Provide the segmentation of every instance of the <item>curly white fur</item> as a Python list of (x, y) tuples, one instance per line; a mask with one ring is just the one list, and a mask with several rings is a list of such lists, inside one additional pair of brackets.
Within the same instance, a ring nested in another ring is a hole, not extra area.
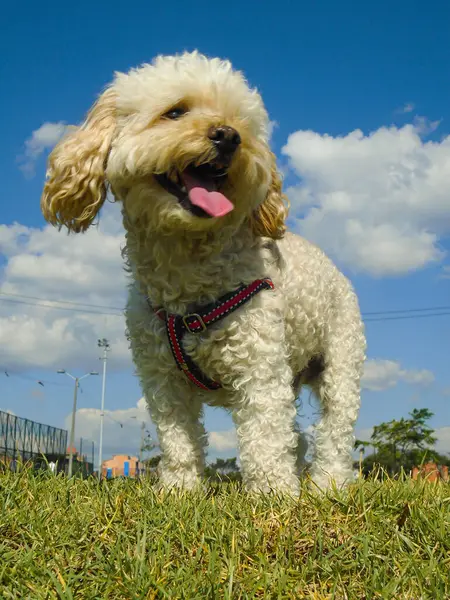
[[(321, 489), (333, 482), (340, 486), (352, 478), (353, 429), (360, 405), (360, 378), (366, 345), (357, 300), (349, 282), (318, 248), (290, 232), (281, 239), (285, 214), (274, 159), (267, 145), (268, 118), (260, 97), (228, 63), (194, 53), (173, 57), (162, 57), (127, 74), (118, 74), (113, 84), (99, 99), (81, 128), (62, 141), (52, 154), (42, 206), (46, 218), (80, 232), (87, 228), (103, 201), (107, 182), (122, 205), (126, 237), (124, 253), (131, 277), (126, 315), (132, 354), (158, 435), (163, 457), (159, 468), (163, 485), (192, 488), (198, 484), (203, 470), (207, 437), (201, 421), (204, 403), (227, 408), (236, 424), (243, 477), (248, 490), (299, 492), (298, 469), (306, 449), (297, 431), (295, 397), (307, 379), (321, 402), (322, 414), (317, 427), (312, 479)], [(211, 125), (230, 125), (238, 131), (243, 142), (230, 166), (224, 192), (236, 208), (223, 218), (196, 218), (152, 177), (175, 167), (181, 172), (187, 165), (211, 160), (215, 153), (205, 133)], [(262, 291), (247, 304), (200, 335), (186, 334), (185, 347), (206, 375), (222, 383), (219, 391), (203, 392), (192, 385), (176, 367), (168, 343), (164, 324), (150, 311), (146, 299), (172, 313), (185, 314), (239, 286), (262, 277), (272, 277), (276, 291)], [(175, 122), (164, 118), (165, 112), (181, 103), (187, 113)], [(323, 367), (314, 373), (310, 367), (316, 363)]]

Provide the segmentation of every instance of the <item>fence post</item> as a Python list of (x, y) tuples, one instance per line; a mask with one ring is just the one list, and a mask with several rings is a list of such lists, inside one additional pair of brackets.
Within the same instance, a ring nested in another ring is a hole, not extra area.
[(17, 417), (15, 417), (14, 430), (14, 438), (13, 443), (14, 441), (13, 454), (13, 460), (16, 465), (16, 460), (17, 442)]
[(10, 414), (11, 413), (6, 413), (6, 427), (5, 446), (5, 456), (7, 456), (8, 440), (8, 434), (10, 426), (9, 420)]

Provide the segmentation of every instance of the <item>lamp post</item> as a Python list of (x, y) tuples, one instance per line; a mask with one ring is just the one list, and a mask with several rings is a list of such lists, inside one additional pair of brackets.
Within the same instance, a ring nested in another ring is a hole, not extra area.
[(103, 361), (103, 368), (102, 391), (101, 401), (100, 424), (99, 454), (98, 463), (98, 477), (100, 481), (102, 477), (102, 462), (103, 440), (104, 411), (105, 398), (106, 378), (107, 354), (110, 349), (110, 344), (106, 338), (101, 338), (103, 339), (98, 339), (98, 347), (103, 349), (103, 357), (99, 358)]
[(81, 377), (76, 377), (71, 374), (64, 369), (61, 369), (56, 372), (59, 374), (64, 374), (70, 377), (75, 382), (72, 414), (69, 447), (69, 453), (68, 476), (69, 478), (72, 477), (73, 467), (73, 450), (75, 434), (75, 424), (77, 405), (77, 393), (80, 381), (85, 378), (91, 375), (98, 375), (98, 373), (93, 371), (86, 374)]

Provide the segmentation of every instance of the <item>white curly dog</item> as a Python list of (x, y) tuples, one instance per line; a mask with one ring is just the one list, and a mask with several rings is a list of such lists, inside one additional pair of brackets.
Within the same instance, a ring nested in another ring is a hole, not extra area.
[(47, 221), (79, 233), (88, 229), (104, 202), (108, 187), (121, 204), (126, 237), (124, 254), (131, 279), (126, 317), (133, 358), (157, 430), (162, 453), (160, 476), (163, 485), (192, 489), (201, 481), (207, 437), (201, 420), (204, 403), (229, 409), (236, 427), (243, 478), (248, 490), (299, 493), (299, 470), (307, 447), (296, 425), (296, 399), (303, 384), (309, 383), (321, 403), (311, 476), (319, 488), (343, 484), (352, 478), (353, 431), (360, 404), (360, 379), (365, 351), (365, 340), (357, 299), (349, 282), (317, 247), (284, 230), (287, 212), (274, 157), (268, 146), (268, 117), (260, 96), (226, 60), (210, 59), (196, 52), (160, 58), (126, 74), (119, 73), (93, 106), (82, 125), (69, 133), (52, 151), (41, 206)]

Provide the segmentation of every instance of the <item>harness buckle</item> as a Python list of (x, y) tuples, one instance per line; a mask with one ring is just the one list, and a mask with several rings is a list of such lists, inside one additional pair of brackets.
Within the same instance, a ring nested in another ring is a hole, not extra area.
[[(207, 330), (207, 327), (202, 318), (199, 314), (195, 313), (194, 313), (183, 316), (182, 319), (183, 323), (188, 331), (193, 334), (200, 333)], [(201, 329), (197, 331), (198, 330), (192, 330), (190, 326), (190, 323), (186, 320), (189, 319), (194, 319), (198, 321), (201, 327)]]

